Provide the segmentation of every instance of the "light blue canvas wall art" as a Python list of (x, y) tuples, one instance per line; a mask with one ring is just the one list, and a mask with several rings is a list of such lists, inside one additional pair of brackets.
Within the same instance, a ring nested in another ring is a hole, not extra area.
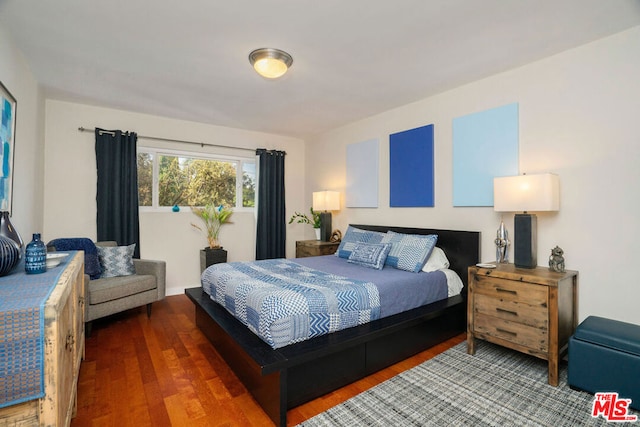
[(348, 144), (346, 150), (346, 184), (345, 199), (346, 207), (377, 208), (378, 204), (379, 155), (379, 139), (373, 139), (364, 142)]
[(518, 161), (519, 128), (518, 121), (518, 104), (514, 103), (503, 106), (453, 119), (453, 206), (493, 206), (493, 178), (499, 176), (509, 176), (518, 175), (519, 166)]

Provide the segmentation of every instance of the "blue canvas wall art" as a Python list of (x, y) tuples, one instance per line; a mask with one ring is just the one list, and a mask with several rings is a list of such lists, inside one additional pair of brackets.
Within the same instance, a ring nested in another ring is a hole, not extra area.
[(389, 147), (390, 153), (390, 207), (434, 207), (434, 124), (421, 127), (397, 133), (390, 135)]

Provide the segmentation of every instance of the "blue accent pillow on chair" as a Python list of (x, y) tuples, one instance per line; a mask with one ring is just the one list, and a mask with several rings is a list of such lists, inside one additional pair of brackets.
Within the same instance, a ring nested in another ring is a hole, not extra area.
[(48, 245), (54, 247), (56, 251), (84, 250), (84, 270), (85, 274), (89, 275), (92, 280), (99, 278), (101, 275), (102, 271), (98, 256), (97, 247), (91, 239), (87, 238), (58, 238), (49, 242)]

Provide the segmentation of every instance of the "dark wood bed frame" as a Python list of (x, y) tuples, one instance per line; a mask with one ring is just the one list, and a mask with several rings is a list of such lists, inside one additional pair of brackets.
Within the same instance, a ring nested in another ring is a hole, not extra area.
[(201, 287), (186, 289), (185, 292), (195, 305), (197, 325), (276, 425), (285, 426), (287, 410), (346, 385), (446, 340), (466, 330), (466, 290), (468, 277), (467, 268), (480, 261), (480, 233), (476, 232), (365, 225), (353, 225), (361, 229), (385, 232), (389, 230), (409, 234), (439, 234), (437, 245), (444, 250), (451, 264), (450, 268), (458, 273), (466, 286), (459, 295), (402, 313), (355, 327), (277, 349), (273, 349), (206, 294)]

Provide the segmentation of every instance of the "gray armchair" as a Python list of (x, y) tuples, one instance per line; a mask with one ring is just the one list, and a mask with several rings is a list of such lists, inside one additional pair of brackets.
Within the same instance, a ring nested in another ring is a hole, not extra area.
[[(87, 335), (91, 333), (91, 321), (107, 316), (147, 304), (147, 316), (151, 316), (151, 307), (153, 302), (161, 300), (165, 297), (166, 277), (166, 261), (141, 260), (133, 259), (136, 275), (102, 278), (90, 280), (89, 276), (85, 275), (86, 296), (85, 303), (85, 318)], [(96, 246), (111, 247), (116, 246), (116, 242), (96, 242)]]

